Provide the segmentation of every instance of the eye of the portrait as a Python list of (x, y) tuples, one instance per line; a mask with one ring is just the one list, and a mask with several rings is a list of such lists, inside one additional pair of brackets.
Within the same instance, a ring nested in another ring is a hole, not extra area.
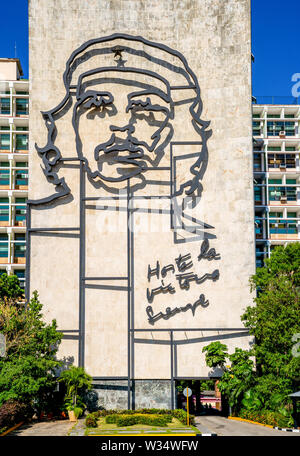
[(97, 92), (88, 92), (86, 95), (85, 100), (83, 104), (83, 107), (87, 109), (92, 107), (97, 108), (101, 108), (109, 106), (113, 103), (114, 99), (114, 98), (112, 94), (108, 92), (101, 93)]
[(128, 112), (130, 111), (136, 119), (148, 118), (149, 120), (164, 121), (169, 112), (168, 108), (158, 103), (157, 97), (141, 96), (143, 97), (131, 98), (128, 104), (126, 111)]
[(82, 103), (81, 107), (85, 112), (88, 119), (93, 119), (97, 115), (103, 117), (106, 115), (110, 116), (114, 114), (116, 109), (113, 103), (114, 97), (108, 92), (103, 93), (88, 93), (83, 104)]

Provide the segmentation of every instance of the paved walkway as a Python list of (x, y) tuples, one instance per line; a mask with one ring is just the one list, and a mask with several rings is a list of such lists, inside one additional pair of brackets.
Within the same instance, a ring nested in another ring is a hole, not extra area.
[(195, 418), (196, 426), (202, 433), (214, 433), (220, 436), (296, 436), (300, 437), (300, 433), (296, 433), (280, 431), (267, 427), (250, 423), (242, 422), (228, 419), (224, 417), (216, 416), (201, 416)]
[(71, 430), (75, 423), (68, 420), (52, 420), (50, 421), (34, 422), (27, 424), (25, 424), (8, 434), (7, 437), (14, 436), (12, 437), (19, 436), (67, 436)]

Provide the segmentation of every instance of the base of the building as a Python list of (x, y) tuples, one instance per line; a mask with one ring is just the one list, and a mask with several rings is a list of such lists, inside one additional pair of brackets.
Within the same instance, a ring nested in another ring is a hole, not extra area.
[[(171, 380), (135, 380), (131, 382), (130, 401), (130, 409), (151, 408), (158, 408), (171, 409), (172, 407), (171, 392)], [(90, 410), (99, 408), (110, 409), (128, 409), (128, 382), (125, 380), (100, 380), (98, 381), (93, 381), (93, 388), (86, 399), (87, 405)]]

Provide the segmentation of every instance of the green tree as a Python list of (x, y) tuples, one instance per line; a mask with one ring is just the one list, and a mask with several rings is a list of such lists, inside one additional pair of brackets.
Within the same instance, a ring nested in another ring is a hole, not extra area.
[(24, 297), (24, 290), (20, 287), (20, 283), (18, 277), (15, 275), (7, 275), (6, 273), (2, 273), (0, 277), (0, 301), (4, 301), (4, 300), (8, 301), (12, 303), (17, 301)]
[(55, 382), (55, 371), (62, 363), (56, 360), (56, 353), (62, 336), (57, 330), (56, 322), (54, 319), (50, 324), (46, 324), (43, 320), (42, 309), (42, 305), (39, 301), (37, 292), (34, 292), (32, 298), (26, 306), (23, 302), (18, 305), (5, 297), (0, 303), (0, 331), (6, 336), (6, 356), (0, 359), (0, 406), (10, 399), (28, 403), (33, 401), (33, 399), (38, 400), (48, 391), (52, 389)]
[(214, 367), (218, 367), (223, 368), (224, 366), (227, 355), (227, 346), (223, 344), (222, 344), (218, 341), (214, 342), (213, 342), (207, 346), (203, 347), (202, 352), (206, 352), (205, 357), (207, 365), (212, 368)]
[(271, 258), (266, 261), (266, 267), (258, 269), (256, 274), (251, 279), (252, 290), (259, 289), (255, 300), (256, 306), (248, 307), (241, 318), (251, 335), (255, 336), (255, 341), (253, 352), (256, 358), (258, 377), (257, 391), (266, 399), (267, 403), (272, 404), (272, 395), (280, 393), (287, 401), (287, 395), (299, 387), (300, 371), (300, 357), (294, 356), (292, 351), (294, 344), (293, 336), (300, 333), (300, 308), (299, 301), (300, 279), (300, 243), (295, 243), (282, 247), (277, 247), (272, 253)]
[[(252, 291), (257, 290), (257, 296), (254, 300), (256, 305), (248, 307), (241, 318), (245, 326), (254, 337), (254, 343), (251, 350), (247, 351), (236, 348), (233, 354), (227, 356), (227, 347), (217, 342), (212, 343), (203, 349), (206, 353), (206, 362), (209, 367), (219, 366), (223, 368), (224, 373), (218, 385), (219, 389), (227, 398), (231, 406), (236, 411), (243, 407), (249, 410), (258, 410), (265, 409), (278, 412), (282, 415), (290, 414), (290, 403), (288, 395), (292, 392), (299, 389), (300, 371), (300, 356), (296, 356), (293, 350), (295, 342), (295, 335), (300, 334), (299, 292), (300, 288), (300, 243), (294, 243), (284, 247), (278, 247), (272, 253), (271, 258), (267, 260), (265, 268), (258, 268), (256, 273), (250, 280)], [(226, 356), (231, 361), (231, 366), (224, 366)], [(256, 360), (256, 370), (251, 358), (253, 355)]]
[[(226, 397), (230, 406), (234, 409), (238, 407), (245, 393), (255, 382), (254, 362), (250, 359), (252, 352), (236, 348), (234, 353), (229, 355), (227, 346), (218, 342), (213, 342), (203, 348), (203, 352), (206, 352), (206, 362), (209, 367), (221, 367), (223, 370), (223, 374), (218, 384), (218, 388)], [(225, 365), (227, 357), (231, 364), (226, 366)]]

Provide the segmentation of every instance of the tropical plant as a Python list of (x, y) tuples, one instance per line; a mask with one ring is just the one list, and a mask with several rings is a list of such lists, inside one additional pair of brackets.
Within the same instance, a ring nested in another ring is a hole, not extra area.
[(92, 377), (88, 375), (82, 367), (71, 366), (69, 369), (63, 371), (59, 377), (58, 381), (63, 383), (66, 387), (65, 405), (66, 409), (70, 411), (73, 410), (77, 418), (81, 415), (86, 407), (82, 400), (82, 396), (86, 391), (91, 389), (92, 385)]
[[(286, 417), (286, 422), (291, 420), (291, 402), (289, 398), (289, 394), (299, 389), (300, 369), (300, 356), (295, 356), (294, 351), (295, 335), (300, 334), (300, 307), (299, 303), (300, 277), (300, 243), (294, 243), (284, 247), (278, 247), (273, 251), (264, 268), (258, 268), (256, 274), (250, 278), (250, 282), (252, 291), (257, 290), (257, 295), (255, 299), (256, 306), (248, 307), (241, 318), (245, 326), (254, 337), (254, 343), (250, 352), (237, 348), (233, 354), (227, 356), (227, 347), (217, 341), (203, 348), (206, 353), (206, 362), (209, 367), (221, 366), (223, 370), (222, 378), (218, 384), (218, 388), (228, 400), (235, 413), (242, 409), (245, 413), (256, 414), (263, 410), (265, 415), (271, 422), (276, 414), (279, 421)], [(230, 360), (231, 365), (224, 367), (226, 356)], [(256, 370), (251, 358), (253, 356), (256, 360)]]
[(218, 367), (223, 368), (224, 366), (227, 354), (227, 346), (217, 341), (218, 342), (213, 342), (207, 346), (203, 347), (202, 352), (206, 352), (205, 357), (207, 365), (212, 368), (214, 367)]

